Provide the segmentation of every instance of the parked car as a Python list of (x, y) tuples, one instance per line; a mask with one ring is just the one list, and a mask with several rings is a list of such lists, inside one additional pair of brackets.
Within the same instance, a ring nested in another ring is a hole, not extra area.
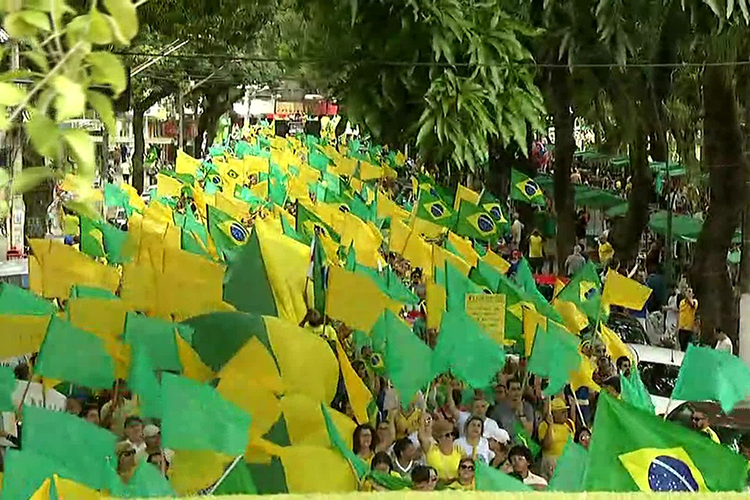
[(684, 356), (682, 351), (642, 344), (627, 344), (634, 354), (641, 377), (646, 388), (651, 396), (657, 415), (662, 415), (670, 409), (684, 402), (673, 400), (670, 405), (670, 398), (675, 385)]
[(626, 313), (613, 311), (610, 315), (606, 325), (617, 334), (624, 343), (629, 344), (649, 345), (651, 343), (642, 326), (636, 318)]
[(750, 401), (745, 400), (737, 404), (729, 415), (723, 413), (719, 404), (711, 401), (689, 402), (682, 402), (669, 412), (667, 419), (690, 428), (693, 408), (705, 413), (709, 420), (710, 426), (717, 434), (722, 443), (736, 450), (739, 449), (738, 441), (740, 437), (750, 431)]

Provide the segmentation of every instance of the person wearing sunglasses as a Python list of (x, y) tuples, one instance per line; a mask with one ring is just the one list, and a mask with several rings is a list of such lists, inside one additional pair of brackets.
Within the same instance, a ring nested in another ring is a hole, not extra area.
[(433, 467), (418, 465), (413, 470), (411, 476), (414, 490), (421, 491), (435, 491), (438, 481), (438, 473)]
[(705, 433), (710, 439), (716, 443), (720, 443), (720, 439), (714, 430), (710, 428), (710, 423), (708, 418), (705, 412), (700, 411), (696, 409), (693, 409), (691, 419), (692, 427), (696, 430)]
[(475, 463), (473, 459), (469, 457), (463, 457), (459, 463), (457, 480), (450, 484), (447, 488), (459, 490), (475, 490)]
[(456, 479), (459, 462), (464, 454), (462, 450), (454, 441), (454, 429), (452, 424), (444, 420), (438, 420), (433, 422), (430, 416), (426, 414), (418, 433), (418, 438), (425, 455), (426, 463), (437, 471), (439, 479), (445, 483), (449, 483)]
[(127, 484), (132, 477), (136, 466), (136, 449), (127, 441), (123, 441), (117, 445), (116, 451), (117, 463), (117, 473), (122, 481)]

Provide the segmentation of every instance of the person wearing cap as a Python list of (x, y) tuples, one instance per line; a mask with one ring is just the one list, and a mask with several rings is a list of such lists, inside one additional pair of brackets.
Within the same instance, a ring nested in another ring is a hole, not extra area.
[(569, 408), (563, 399), (558, 397), (551, 400), (548, 404), (548, 408), (543, 422), (539, 423), (538, 434), (542, 444), (543, 457), (547, 457), (556, 459), (561, 456), (564, 447), (568, 440), (573, 438), (575, 434), (575, 425), (568, 417), (568, 412)]
[[(431, 417), (428, 413), (423, 418), (418, 434), (418, 438), (425, 455), (427, 465), (435, 469), (440, 480), (449, 483), (456, 479), (460, 461), (463, 456), (463, 451), (454, 441), (454, 429), (452, 424), (445, 420), (438, 420), (433, 422)], [(413, 476), (418, 467), (411, 472)]]
[(167, 461), (167, 465), (172, 462), (174, 452), (169, 449), (162, 448), (161, 436), (159, 427), (153, 424), (149, 424), (144, 427), (143, 431), (143, 435), (146, 446), (146, 452), (147, 456), (157, 453), (163, 453), (164, 457)]
[(136, 458), (138, 461), (145, 460), (148, 455), (146, 451), (147, 446), (144, 437), (144, 428), (142, 419), (138, 416), (133, 415), (126, 418), (124, 424), (126, 440), (124, 442), (129, 443), (136, 452)]

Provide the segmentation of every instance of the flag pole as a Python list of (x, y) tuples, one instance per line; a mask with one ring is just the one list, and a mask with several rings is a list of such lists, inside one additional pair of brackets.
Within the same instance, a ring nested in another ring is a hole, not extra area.
[(667, 417), (669, 413), (669, 409), (673, 401), (673, 397), (671, 394), (670, 397), (665, 408), (664, 414), (663, 416), (663, 420), (667, 421)]
[(215, 491), (223, 482), (243, 457), (242, 455), (238, 455), (224, 472), (217, 482), (208, 490), (207, 494), (208, 496), (212, 495)]

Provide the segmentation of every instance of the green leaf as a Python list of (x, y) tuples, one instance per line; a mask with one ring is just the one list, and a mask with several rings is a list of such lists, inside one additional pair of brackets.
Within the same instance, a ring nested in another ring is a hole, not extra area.
[(32, 145), (37, 152), (43, 156), (48, 157), (55, 158), (59, 149), (59, 144), (60, 132), (55, 122), (41, 112), (33, 112), (30, 120), (25, 123), (26, 130), (29, 135)]
[(8, 15), (5, 19), (4, 27), (8, 34), (13, 38), (22, 38), (34, 36), (39, 31), (50, 31), (51, 27), (49, 17), (44, 12), (29, 10), (22, 10)]
[(93, 52), (87, 55), (86, 60), (90, 63), (91, 77), (94, 83), (109, 85), (117, 96), (127, 88), (127, 80), (125, 68), (119, 58), (112, 53), (99, 51), (101, 52)]
[(48, 167), (26, 167), (18, 175), (14, 175), (11, 186), (11, 192), (14, 194), (23, 193), (36, 187), (44, 181), (53, 177), (54, 173), (52, 169)]
[(49, 65), (46, 57), (43, 53), (34, 51), (26, 51), (21, 54), (41, 71), (45, 73), (49, 72)]
[(131, 0), (104, 0), (104, 5), (112, 16), (114, 21), (119, 28), (120, 32), (124, 38), (128, 42), (134, 38), (138, 31), (138, 20), (135, 6)]
[(25, 90), (11, 83), (0, 82), (0, 105), (9, 106), (14, 106), (20, 104), (26, 96)]
[(89, 16), (90, 20), (88, 39), (91, 43), (95, 44), (104, 45), (112, 43), (113, 39), (112, 31), (110, 28), (110, 24), (107, 20), (105, 15), (94, 9), (91, 12)]
[(79, 129), (69, 129), (62, 132), (65, 141), (69, 147), (78, 165), (79, 171), (79, 175), (85, 176), (93, 174), (95, 167), (95, 152), (94, 143), (92, 139), (86, 131)]
[(115, 131), (115, 117), (111, 101), (105, 94), (90, 90), (86, 94), (89, 104), (97, 113), (107, 129), (107, 130), (110, 135), (114, 135)]
[(75, 82), (64, 76), (58, 76), (53, 78), (52, 85), (57, 94), (55, 101), (55, 107), (57, 111), (57, 121), (61, 122), (76, 117), (80, 116), (85, 112), (86, 97), (82, 85)]

